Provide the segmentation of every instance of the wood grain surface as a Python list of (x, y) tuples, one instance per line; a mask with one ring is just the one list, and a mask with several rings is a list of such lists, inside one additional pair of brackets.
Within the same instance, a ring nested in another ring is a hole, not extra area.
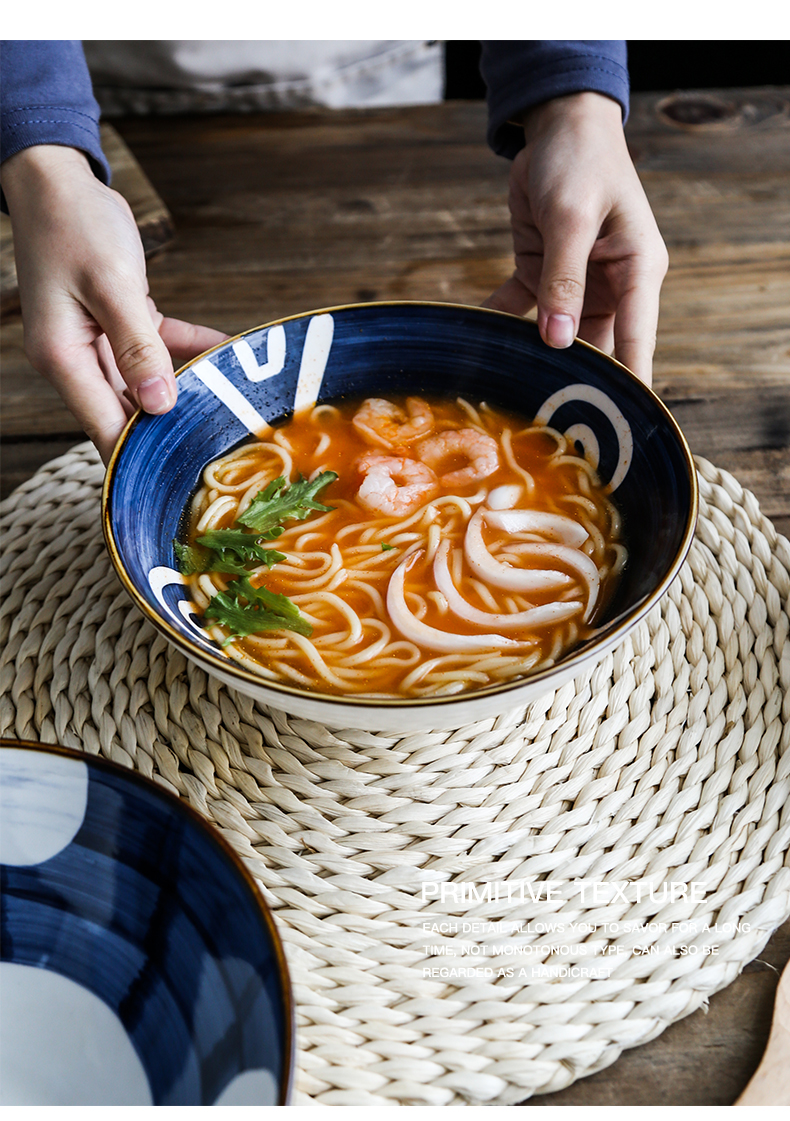
[[(152, 294), (165, 313), (233, 333), (290, 313), (361, 300), (408, 298), (480, 303), (512, 269), (506, 194), (508, 165), (485, 148), (485, 108), (480, 102), (449, 102), (440, 106), (392, 110), (125, 120), (114, 123), (173, 218), (176, 236), (148, 268)], [(626, 137), (670, 252), (670, 269), (663, 290), (653, 385), (680, 421), (693, 451), (728, 470), (757, 495), (764, 513), (790, 537), (790, 92), (789, 88), (634, 95)], [(778, 974), (790, 957), (790, 922), (729, 988), (713, 996), (707, 1008), (674, 1025), (650, 1043), (625, 1053), (613, 1067), (529, 1105), (725, 1105), (736, 1101), (758, 1064), (768, 1036)], [(31, 371), (23, 355), (21, 319), (5, 316), (2, 348), (3, 494), (31, 475), (38, 466), (83, 438), (50, 386)]]

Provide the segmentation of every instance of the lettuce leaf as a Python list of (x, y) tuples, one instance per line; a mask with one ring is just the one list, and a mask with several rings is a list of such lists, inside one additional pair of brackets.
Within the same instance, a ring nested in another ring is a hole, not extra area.
[(195, 546), (185, 546), (174, 540), (173, 545), (182, 575), (189, 575), (211, 571), (236, 575), (247, 575), (251, 567), (271, 566), (285, 559), (285, 555), (275, 550), (262, 547), (259, 543), (259, 536), (242, 530), (213, 530), (198, 538)]
[(339, 476), (333, 471), (324, 471), (311, 481), (300, 476), (299, 480), (292, 484), (287, 483), (283, 475), (268, 484), (266, 488), (257, 494), (247, 509), (238, 519), (238, 523), (253, 529), (262, 537), (268, 539), (279, 536), (283, 531), (282, 522), (291, 519), (303, 520), (313, 511), (328, 512), (334, 508), (316, 501), (316, 495)]
[(222, 645), (226, 645), (235, 638), (242, 638), (252, 634), (277, 629), (288, 629), (308, 637), (312, 632), (312, 626), (301, 614), (298, 607), (285, 595), (274, 593), (263, 587), (256, 588), (251, 583), (247, 575), (231, 582), (226, 592), (222, 592), (213, 597), (204, 613), (207, 619), (212, 619), (229, 629), (231, 633)]

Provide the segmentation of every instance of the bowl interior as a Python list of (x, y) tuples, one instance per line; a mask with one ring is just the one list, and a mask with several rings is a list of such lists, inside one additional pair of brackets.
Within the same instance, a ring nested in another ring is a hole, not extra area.
[[(403, 303), (359, 305), (308, 314), (247, 332), (186, 367), (178, 376), (179, 396), (175, 410), (162, 416), (139, 416), (127, 432), (110, 470), (105, 493), (105, 532), (118, 569), (134, 597), (170, 634), (229, 668), (227, 660), (186, 611), (171, 544), (204, 465), (249, 437), (259, 423), (278, 421), (307, 401), (396, 394), (452, 394), (516, 410), (531, 418), (540, 414), (551, 425), (578, 438), (585, 447), (597, 446), (600, 477), (613, 485), (613, 499), (621, 511), (630, 559), (591, 645), (650, 604), (675, 573), (693, 535), (696, 497), (692, 459), (679, 429), (662, 403), (623, 367), (595, 349), (578, 342), (564, 351), (545, 346), (534, 323), (490, 310), (455, 305)], [(567, 657), (574, 659), (584, 652), (583, 646)]]
[[(61, 750), (7, 743), (0, 752), (2, 779), (2, 968), (10, 1003), (2, 1008), (4, 1066), (13, 1043), (18, 1068), (30, 1061), (23, 1039), (28, 1017), (58, 1025), (60, 1039), (36, 1074), (32, 1093), (53, 1096), (24, 1104), (100, 1104), (95, 1098), (111, 1092), (114, 1104), (146, 1104), (133, 1096), (147, 1084), (152, 1104), (188, 1105), (201, 1104), (285, 1104), (291, 1067), (291, 993), (281, 948), (271, 918), (241, 862), (198, 815), (148, 781), (104, 761)], [(98, 1051), (98, 1074), (117, 1058), (104, 1050), (111, 1038), (129, 1050), (130, 1084), (97, 1090), (90, 1081), (89, 1052)], [(72, 1075), (62, 1058), (64, 1038), (85, 1036), (79, 1058), (88, 1071), (83, 1086), (70, 1086)], [(20, 1021), (8, 1025), (15, 988), (28, 997)], [(19, 1094), (32, 1092), (16, 1071)]]

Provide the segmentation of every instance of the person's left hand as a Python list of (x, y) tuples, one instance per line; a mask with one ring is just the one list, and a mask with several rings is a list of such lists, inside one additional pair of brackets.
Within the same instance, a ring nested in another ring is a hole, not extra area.
[(545, 342), (554, 347), (568, 347), (576, 336), (612, 354), (648, 385), (651, 381), (661, 286), (668, 264), (667, 251), (626, 146), (619, 103), (597, 93), (585, 92), (555, 99), (532, 109), (525, 117), (525, 146), (513, 161), (510, 182), (510, 205), (516, 267), (512, 277), (487, 299), (484, 305), (523, 316), (537, 305), (539, 330)]

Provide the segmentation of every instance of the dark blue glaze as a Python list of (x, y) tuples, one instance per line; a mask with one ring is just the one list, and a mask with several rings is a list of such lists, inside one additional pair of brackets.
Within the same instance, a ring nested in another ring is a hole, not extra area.
[(154, 1104), (211, 1104), (234, 1077), (246, 1069), (269, 1069), (280, 1090), (280, 1103), (285, 1102), (291, 1065), (292, 1011), (282, 956), (253, 888), (215, 834), (180, 803), (148, 783), (95, 760), (86, 760), (89, 768), (88, 800), (84, 821), (72, 842), (55, 856), (35, 866), (1, 866), (0, 955), (3, 959), (53, 970), (92, 991), (118, 1015), (147, 1073)]

